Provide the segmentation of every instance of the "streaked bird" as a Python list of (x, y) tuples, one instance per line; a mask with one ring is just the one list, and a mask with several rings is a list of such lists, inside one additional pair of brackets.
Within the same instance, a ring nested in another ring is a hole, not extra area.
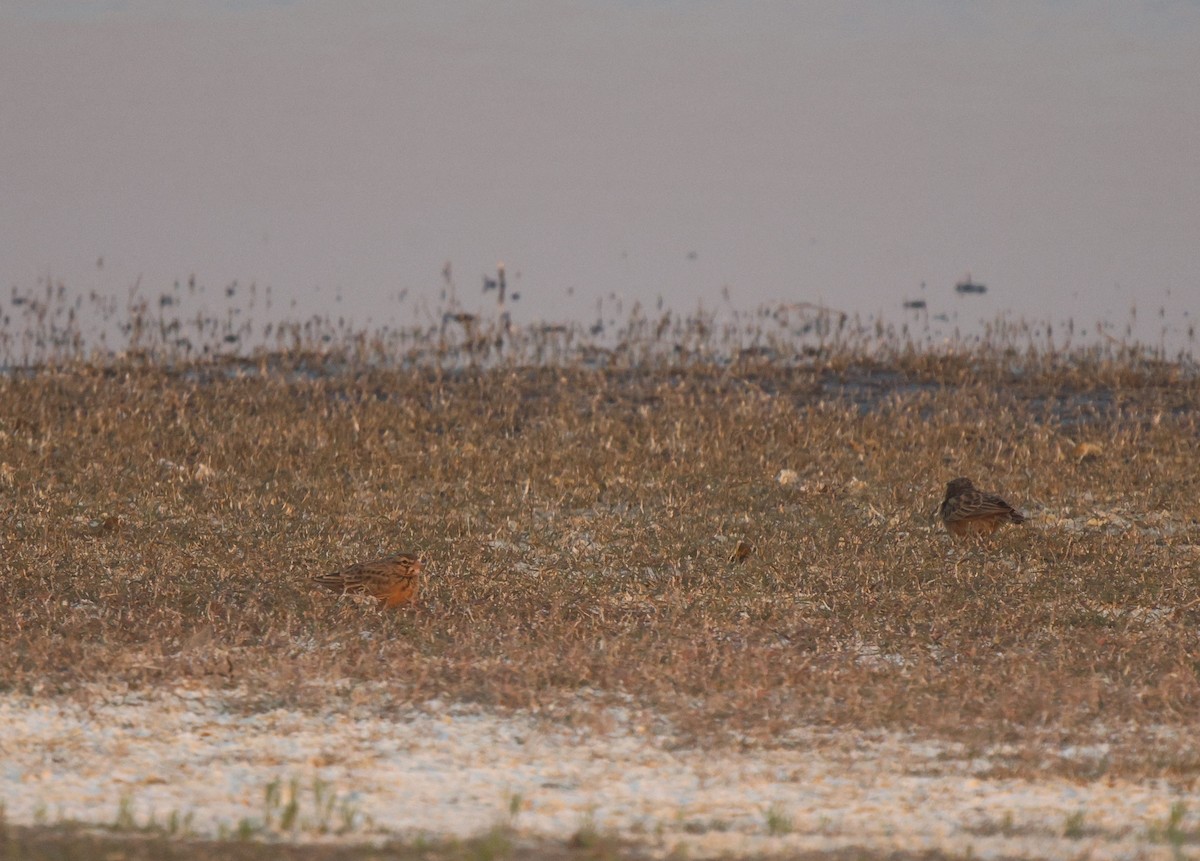
[(948, 532), (958, 537), (975, 534), (989, 534), (1005, 523), (1021, 524), (1027, 519), (1006, 501), (997, 495), (981, 491), (975, 487), (969, 478), (959, 477), (948, 482), (944, 499), (938, 509), (938, 513)]
[(314, 576), (314, 582), (341, 594), (364, 594), (377, 598), (386, 609), (414, 602), (418, 594), (423, 560), (413, 554), (401, 553), (374, 560), (362, 562), (335, 572)]

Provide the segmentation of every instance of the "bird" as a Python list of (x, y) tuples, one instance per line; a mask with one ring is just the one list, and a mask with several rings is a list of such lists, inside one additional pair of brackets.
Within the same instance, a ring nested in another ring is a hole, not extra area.
[(367, 594), (379, 600), (383, 608), (391, 608), (415, 602), (419, 589), (423, 560), (414, 554), (400, 553), (378, 559), (361, 562), (331, 573), (318, 575), (313, 578), (314, 582), (340, 594)]
[(731, 554), (728, 561), (731, 563), (740, 563), (744, 561), (753, 554), (754, 550), (753, 545), (743, 540), (739, 540)]
[(997, 495), (980, 491), (968, 478), (958, 477), (947, 483), (945, 496), (938, 509), (938, 514), (949, 533), (955, 536), (964, 536), (974, 534), (989, 534), (1005, 523), (1025, 523), (1026, 517)]

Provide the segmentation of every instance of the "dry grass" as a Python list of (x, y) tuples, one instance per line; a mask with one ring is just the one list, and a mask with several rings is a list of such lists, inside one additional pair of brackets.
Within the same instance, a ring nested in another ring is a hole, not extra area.
[[(380, 846), (281, 842), (184, 840), (157, 835), (107, 834), (101, 831), (66, 825), (46, 828), (0, 827), (0, 852), (11, 861), (71, 861), (100, 858), (128, 861), (611, 861), (649, 859), (661, 856), (639, 844), (606, 835), (575, 837), (568, 841), (522, 839), (501, 829), (471, 839), (411, 843), (389, 842)], [(783, 856), (791, 861), (946, 861), (954, 857), (935, 850), (914, 852), (851, 848), (826, 851), (799, 851)]]
[[(3, 541), (0, 677), (8, 688), (57, 693), (100, 683), (156, 688), (190, 682), (227, 688), (252, 707), (372, 700), (382, 709), (435, 697), (538, 710), (567, 720), (592, 720), (591, 703), (616, 698), (666, 714), (684, 732), (710, 741), (783, 743), (794, 724), (905, 728), (982, 743), (1028, 739), (1123, 739), (1101, 769), (1193, 779), (1200, 773), (1200, 748), (1180, 739), (1162, 748), (1139, 746), (1140, 727), (1193, 728), (1200, 709), (1200, 489), (1196, 442), (1200, 380), (1180, 363), (991, 350), (966, 352), (819, 350), (801, 361), (753, 350), (728, 360), (694, 348), (657, 357), (618, 349), (576, 362), (459, 364), (368, 361), (371, 349), (349, 349), (335, 362), (305, 353), (265, 354), (250, 362), (119, 359), (45, 366), (0, 376), (0, 535)], [(308, 587), (310, 575), (402, 549), (422, 553), (429, 571), (418, 609), (386, 612)], [(952, 542), (931, 519), (946, 480), (961, 473), (1002, 494), (1032, 518), (986, 543)], [(740, 540), (754, 547), (746, 560), (729, 561)], [(1022, 760), (1018, 745), (1013, 770), (1047, 767)]]
[[(559, 841), (525, 841), (501, 829), (467, 840), (418, 841), (409, 843), (390, 841), (380, 846), (266, 841), (249, 839), (197, 840), (164, 835), (153, 831), (133, 833), (118, 830), (110, 832), (68, 823), (55, 827), (0, 826), (0, 857), (14, 861), (70, 861), (100, 858), (127, 861), (324, 861), (524, 861), (611, 861), (652, 857), (638, 845), (613, 841), (601, 846), (577, 846)], [(838, 861), (843, 858), (864, 859), (867, 855), (848, 853), (808, 854), (813, 861)], [(926, 855), (921, 857), (933, 861), (940, 856)]]

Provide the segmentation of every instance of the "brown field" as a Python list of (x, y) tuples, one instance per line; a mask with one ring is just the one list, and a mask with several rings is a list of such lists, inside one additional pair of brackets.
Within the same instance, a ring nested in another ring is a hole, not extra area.
[[(1013, 742), (1013, 774), (1079, 769), (1078, 761), (1046, 761), (1044, 744), (1104, 739), (1115, 746), (1096, 772), (1193, 782), (1200, 774), (1200, 469), (1196, 469), (1200, 378), (1186, 363), (1151, 360), (1134, 351), (1066, 355), (985, 347), (927, 352), (819, 346), (798, 357), (770, 351), (600, 349), (542, 362), (527, 344), (525, 360), (412, 361), (360, 343), (337, 351), (277, 350), (238, 360), (136, 353), (12, 370), (0, 378), (0, 536), (3, 540), (0, 681), (8, 690), (84, 696), (93, 685), (154, 688), (193, 683), (224, 690), (246, 709), (348, 702), (387, 710), (435, 698), (530, 710), (557, 721), (602, 721), (605, 701), (636, 702), (700, 744), (773, 745), (794, 725), (900, 729), (975, 743)], [(393, 611), (310, 587), (311, 576), (400, 550), (419, 553), (427, 563), (418, 605)], [(946, 481), (962, 474), (1001, 494), (1030, 518), (985, 540), (954, 541), (932, 517)]]
[[(576, 327), (510, 327), (444, 314), (440, 326), (364, 337), (324, 320), (266, 330), (261, 338), (198, 318), (194, 333), (133, 310), (124, 354), (85, 353), (75, 317), (26, 302), (23, 337), (0, 331), (8, 368), (0, 377), (1, 690), (81, 700), (123, 692), (217, 691), (233, 709), (351, 709), (398, 716), (431, 699), (524, 711), (552, 722), (607, 731), (613, 703), (668, 722), (677, 744), (767, 751), (796, 743), (795, 727), (902, 730), (988, 752), (988, 778), (1159, 779), (1189, 792), (1200, 774), (1200, 472), (1196, 467), (1200, 379), (1193, 362), (1127, 347), (1056, 350), (1048, 333), (1000, 325), (978, 340), (931, 346), (819, 313), (814, 325), (780, 312), (723, 330), (712, 319), (638, 318), (596, 339)], [(638, 857), (645, 849), (614, 834), (531, 843), (503, 828), (466, 841), (358, 845), (199, 841), (119, 822), (113, 835), (80, 824), (7, 825), (0, 805), (2, 857), (424, 857)], [(315, 575), (394, 552), (419, 553), (425, 565), (416, 606), (382, 610), (371, 598), (339, 597), (311, 582)], [(981, 540), (952, 539), (933, 516), (947, 480), (961, 474), (1002, 495), (1029, 518)], [(1103, 742), (1104, 755), (1069, 755), (1068, 747)], [(872, 857), (858, 849), (811, 857)]]

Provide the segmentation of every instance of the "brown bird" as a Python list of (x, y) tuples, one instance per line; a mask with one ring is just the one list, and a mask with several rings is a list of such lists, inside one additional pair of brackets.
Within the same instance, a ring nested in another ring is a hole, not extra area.
[(740, 563), (744, 561), (752, 555), (754, 551), (753, 545), (743, 540), (739, 540), (731, 554), (728, 561), (731, 563)]
[(960, 477), (948, 482), (945, 496), (937, 511), (948, 532), (956, 536), (975, 534), (989, 534), (1004, 523), (1022, 523), (1027, 519), (1006, 501), (998, 496), (978, 490), (968, 478)]
[(379, 559), (358, 563), (333, 573), (318, 575), (313, 578), (314, 582), (341, 594), (366, 594), (378, 599), (385, 609), (414, 602), (418, 594), (423, 561), (413, 554), (401, 553)]

